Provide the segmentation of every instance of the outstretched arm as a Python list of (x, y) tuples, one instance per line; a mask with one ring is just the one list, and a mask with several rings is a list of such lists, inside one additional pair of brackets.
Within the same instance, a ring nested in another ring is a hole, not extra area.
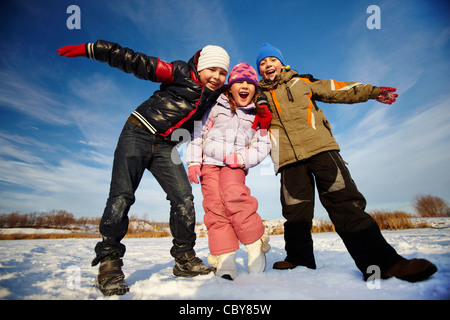
[(138, 78), (155, 82), (170, 83), (173, 81), (173, 64), (162, 61), (155, 57), (148, 56), (142, 53), (136, 52), (128, 48), (122, 47), (118, 44), (102, 40), (96, 42), (79, 45), (71, 45), (63, 47), (57, 50), (60, 56), (73, 57), (77, 57), (82, 56), (102, 62), (106, 62), (111, 66), (119, 69), (127, 73), (132, 73)]
[(370, 84), (364, 84), (357, 82), (345, 82), (328, 79), (326, 80), (320, 80), (311, 84), (312, 98), (319, 101), (330, 103), (353, 103), (364, 102), (370, 99), (375, 99), (382, 103), (391, 104), (396, 101), (398, 94), (394, 93), (397, 88), (371, 86)]

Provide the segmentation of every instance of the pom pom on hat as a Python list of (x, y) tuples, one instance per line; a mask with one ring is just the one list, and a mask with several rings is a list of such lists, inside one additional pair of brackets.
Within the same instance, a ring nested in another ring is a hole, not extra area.
[(286, 64), (283, 56), (280, 50), (273, 46), (267, 43), (264, 43), (257, 55), (256, 63), (257, 69), (258, 70), (259, 70), (259, 66), (261, 61), (267, 57), (271, 57), (269, 56), (275, 57), (285, 66), (287, 65)]
[(253, 84), (257, 89), (258, 87), (258, 79), (257, 74), (254, 68), (250, 65), (247, 63), (243, 62), (234, 66), (231, 71), (228, 80), (228, 86), (231, 86), (233, 83), (243, 81), (248, 81), (246, 82)]
[(230, 58), (228, 54), (222, 47), (213, 45), (207, 45), (201, 50), (200, 55), (198, 60), (197, 71), (200, 71), (207, 68), (213, 68), (218, 67), (223, 69), (228, 72), (230, 62)]

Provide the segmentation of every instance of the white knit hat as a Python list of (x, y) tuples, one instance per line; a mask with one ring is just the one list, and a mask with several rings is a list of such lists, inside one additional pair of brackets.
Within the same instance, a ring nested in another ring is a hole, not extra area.
[(228, 54), (224, 49), (219, 46), (211, 45), (207, 45), (201, 50), (200, 55), (198, 61), (197, 72), (207, 68), (211, 68), (218, 67), (223, 69), (228, 72), (230, 62), (230, 58)]

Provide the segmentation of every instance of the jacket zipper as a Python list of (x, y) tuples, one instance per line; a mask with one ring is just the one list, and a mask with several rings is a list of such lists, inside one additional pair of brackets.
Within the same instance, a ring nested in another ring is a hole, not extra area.
[[(294, 147), (287, 131), (286, 130), (286, 129), (281, 118), (281, 110), (279, 105), (278, 100), (276, 96), (275, 91), (272, 86), (272, 88), (270, 90), (271, 95), (274, 102), (279, 119), (283, 129), (285, 132), (287, 139), (288, 139), (296, 159), (298, 159), (298, 157)], [(290, 91), (291, 90), (287, 91), (290, 92)], [(287, 89), (289, 89), (288, 87)]]
[(294, 100), (291, 92), (290, 87), (286, 87), (286, 88), (288, 99), (290, 102), (294, 102)]

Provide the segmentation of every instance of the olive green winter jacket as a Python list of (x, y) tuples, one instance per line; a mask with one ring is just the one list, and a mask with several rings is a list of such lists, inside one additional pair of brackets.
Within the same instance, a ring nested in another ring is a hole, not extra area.
[(357, 82), (344, 82), (332, 80), (317, 80), (308, 75), (299, 75), (292, 69), (276, 76), (274, 81), (264, 79), (259, 84), (260, 89), (266, 94), (273, 117), (270, 129), (276, 141), (272, 141), (272, 150), (271, 154), (276, 174), (284, 166), (313, 156), (321, 152), (333, 150), (340, 150), (339, 146), (333, 136), (331, 126), (321, 109), (316, 106), (315, 100), (328, 103), (352, 103), (363, 102), (377, 97), (380, 92), (380, 88)]

